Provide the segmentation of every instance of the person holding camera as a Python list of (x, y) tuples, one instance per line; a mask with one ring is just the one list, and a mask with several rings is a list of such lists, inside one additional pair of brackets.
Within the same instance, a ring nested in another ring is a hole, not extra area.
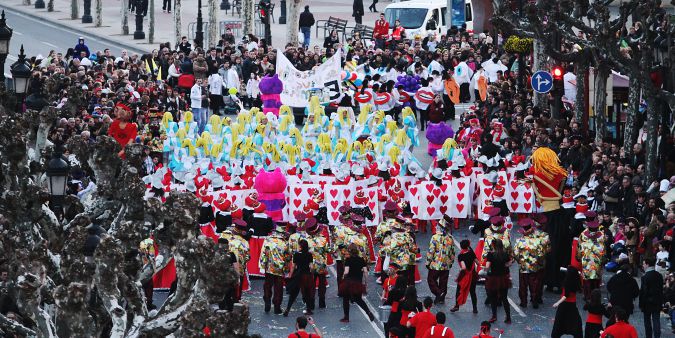
[[(288, 338), (321, 338), (322, 334), (320, 330), (314, 322), (312, 317), (299, 316), (296, 320), (296, 329), (297, 331), (288, 335)], [(305, 330), (308, 324), (312, 327), (314, 333), (309, 333)]]

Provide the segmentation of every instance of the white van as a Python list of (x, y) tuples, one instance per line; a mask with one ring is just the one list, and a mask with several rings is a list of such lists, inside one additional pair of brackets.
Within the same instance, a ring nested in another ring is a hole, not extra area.
[(453, 11), (451, 23), (447, 21), (447, 0), (412, 0), (389, 4), (384, 10), (385, 18), (393, 28), (395, 20), (400, 20), (401, 24), (406, 30), (406, 36), (410, 38), (416, 35), (426, 36), (428, 34), (434, 32), (441, 34), (445, 34), (452, 25), (459, 27), (465, 22), (468, 31), (474, 31), (474, 7), (471, 0), (451, 0), (454, 2), (464, 3), (464, 13), (458, 10)]

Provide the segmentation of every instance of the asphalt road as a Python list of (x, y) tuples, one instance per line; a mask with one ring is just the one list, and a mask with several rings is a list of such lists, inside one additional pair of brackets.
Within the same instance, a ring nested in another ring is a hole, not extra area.
[[(119, 55), (124, 46), (112, 44), (104, 40), (99, 37), (88, 34), (86, 30), (78, 31), (43, 21), (27, 15), (13, 11), (4, 7), (0, 2), (0, 8), (5, 10), (7, 25), (13, 29), (13, 35), (10, 41), (10, 51), (4, 69), (5, 74), (9, 74), (10, 65), (16, 61), (22, 44), (28, 58), (40, 54), (46, 57), (51, 49), (65, 54), (68, 48), (74, 47), (77, 43), (79, 37), (83, 37), (91, 52), (102, 50), (109, 48), (114, 55)], [(64, 19), (68, 14), (64, 13)]]
[[(312, 317), (327, 337), (335, 338), (344, 337), (384, 337), (382, 323), (379, 319), (383, 312), (377, 307), (381, 304), (382, 287), (376, 283), (371, 271), (368, 282), (368, 292), (366, 299), (369, 306), (378, 318), (375, 322), (369, 322), (365, 314), (354, 303), (350, 309), (350, 323), (343, 324), (338, 321), (343, 317), (341, 298), (338, 298), (334, 272), (332, 268), (326, 297), (327, 309), (316, 309)], [(541, 338), (550, 337), (556, 310), (551, 306), (559, 299), (560, 295), (544, 291), (543, 298), (544, 304), (534, 310), (529, 303), (527, 308), (519, 308), (517, 265), (511, 268), (511, 274), (514, 286), (509, 292), (509, 302), (511, 306), (512, 324), (502, 323), (505, 317), (503, 308), (498, 308), (497, 322), (493, 324), (493, 336), (498, 337), (502, 329), (504, 338)], [(252, 291), (245, 294), (243, 300), (250, 306), (251, 320), (248, 333), (256, 333), (266, 337), (287, 337), (289, 333), (294, 332), (295, 318), (302, 314), (303, 306), (300, 296), (294, 305), (289, 317), (264, 313), (263, 308), (262, 289), (263, 279), (253, 279), (252, 284)], [(461, 338), (471, 337), (478, 332), (481, 321), (489, 319), (491, 315), (491, 309), (484, 304), (486, 294), (483, 284), (477, 287), (479, 313), (473, 315), (470, 300), (456, 313), (450, 313), (449, 309), (454, 306), (456, 285), (455, 280), (459, 271), (456, 261), (450, 272), (448, 294), (443, 305), (435, 305), (431, 311), (444, 311), (447, 316), (446, 325), (452, 329), (456, 337)], [(419, 299), (432, 295), (426, 281), (427, 271), (422, 260), (417, 263), (423, 280), (416, 285)], [(457, 243), (463, 239), (469, 239), (474, 247), (479, 237), (468, 230), (468, 225), (463, 224), (453, 234)], [(636, 300), (636, 311), (629, 320), (637, 329), (641, 338), (645, 335), (642, 314), (638, 309)], [(427, 250), (431, 233), (417, 233), (417, 243), (424, 254)], [(662, 337), (670, 336), (670, 325), (666, 318), (662, 316)], [(607, 303), (605, 284), (613, 274), (604, 273), (602, 291)], [(577, 304), (584, 323), (586, 314), (582, 309), (583, 304), (580, 298)], [(521, 235), (514, 231), (511, 238), (517, 238)], [(284, 296), (284, 307), (288, 299)]]

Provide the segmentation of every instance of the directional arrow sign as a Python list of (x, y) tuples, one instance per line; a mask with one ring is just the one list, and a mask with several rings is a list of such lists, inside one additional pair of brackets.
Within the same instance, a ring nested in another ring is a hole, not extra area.
[(543, 71), (538, 71), (531, 77), (531, 85), (534, 91), (540, 93), (547, 93), (552, 89), (553, 85), (553, 80), (552, 76), (549, 72)]

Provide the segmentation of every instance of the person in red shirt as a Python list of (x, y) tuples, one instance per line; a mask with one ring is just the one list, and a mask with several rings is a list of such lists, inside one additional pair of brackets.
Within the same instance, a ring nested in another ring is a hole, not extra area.
[(490, 335), (491, 325), (489, 321), (483, 321), (481, 324), (480, 328), (480, 332), (476, 335), (471, 338), (494, 338), (494, 337)]
[[(321, 332), (314, 322), (312, 317), (299, 316), (296, 320), (296, 329), (297, 331), (288, 335), (288, 338), (321, 338)], [(308, 324), (314, 329), (314, 333), (309, 333), (305, 330)]]
[(602, 333), (601, 338), (609, 337), (618, 338), (637, 338), (638, 336), (636, 328), (632, 325), (627, 322), (628, 318), (628, 315), (626, 311), (620, 308), (616, 308), (614, 312), (616, 323), (606, 328)]
[(412, 318), (408, 320), (406, 326), (409, 328), (415, 328), (415, 338), (422, 338), (427, 329), (437, 324), (436, 318), (431, 312), (431, 308), (433, 304), (433, 299), (430, 297), (426, 297), (423, 301), (424, 310), (414, 315)]
[(425, 338), (454, 338), (455, 336), (453, 331), (448, 327), (444, 326), (446, 319), (446, 315), (442, 312), (438, 312), (435, 317), (436, 324), (428, 328), (420, 337)]
[(129, 107), (122, 103), (118, 103), (115, 107), (115, 115), (116, 117), (113, 121), (108, 130), (108, 135), (114, 138), (119, 143), (122, 148), (118, 154), (120, 157), (124, 158), (124, 147), (134, 141), (137, 135), (138, 126), (134, 123), (130, 123), (129, 121), (131, 117), (131, 111)]
[(373, 31), (373, 36), (375, 40), (375, 48), (384, 49), (385, 45), (385, 39), (387, 39), (389, 35), (389, 23), (385, 19), (384, 13), (381, 13), (379, 19), (375, 23)]

